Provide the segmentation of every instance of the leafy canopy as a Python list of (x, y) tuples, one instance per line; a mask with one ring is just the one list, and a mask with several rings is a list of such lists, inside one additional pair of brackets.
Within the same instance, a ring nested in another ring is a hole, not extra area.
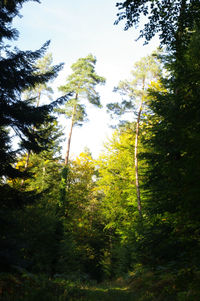
[(196, 22), (198, 25), (200, 21), (199, 8), (200, 10), (200, 4), (199, 0), (192, 0), (188, 1), (184, 0), (143, 0), (135, 1), (131, 0), (127, 0), (123, 2), (119, 2), (115, 5), (119, 8), (118, 18), (115, 23), (116, 25), (122, 20), (126, 19), (125, 30), (127, 30), (133, 26), (137, 27), (144, 19), (144, 28), (140, 30), (140, 34), (138, 38), (145, 38), (147, 44), (152, 39), (156, 33), (160, 33), (161, 44), (169, 46), (177, 42), (179, 32), (192, 31)]

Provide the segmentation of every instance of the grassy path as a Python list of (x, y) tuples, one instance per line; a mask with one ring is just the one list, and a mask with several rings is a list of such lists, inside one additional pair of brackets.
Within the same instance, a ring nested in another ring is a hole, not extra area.
[(108, 282), (108, 281), (100, 284), (94, 283), (96, 282), (83, 283), (71, 281), (59, 278), (57, 279), (49, 279), (41, 275), (22, 275), (2, 274), (2, 277), (0, 277), (0, 300), (3, 301), (69, 301), (131, 301), (137, 301), (138, 299), (132, 288), (124, 281), (120, 278), (118, 281)]
[(123, 287), (116, 285), (111, 284), (113, 285), (90, 286), (80, 287), (77, 291), (77, 288), (72, 294), (72, 298), (71, 296), (70, 301), (80, 300), (81, 301), (131, 301), (135, 301), (137, 300), (136, 296), (133, 291), (131, 291), (129, 287)]

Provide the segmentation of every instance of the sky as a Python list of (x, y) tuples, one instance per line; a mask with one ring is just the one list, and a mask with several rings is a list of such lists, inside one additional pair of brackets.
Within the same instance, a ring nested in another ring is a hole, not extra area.
[[(158, 40), (154, 39), (149, 45), (143, 46), (143, 40), (136, 41), (139, 32), (133, 28), (127, 31), (123, 30), (124, 23), (117, 25), (113, 25), (118, 11), (116, 5), (117, 0), (77, 0), (73, 1), (59, 0), (41, 0), (40, 5), (36, 2), (28, 2), (24, 4), (23, 8), (20, 12), (23, 17), (14, 19), (13, 26), (18, 29), (20, 34), (18, 39), (14, 44), (22, 50), (35, 50), (40, 48), (47, 40), (52, 40), (48, 52), (52, 52), (54, 65), (62, 62), (66, 64), (53, 84), (54, 94), (55, 99), (60, 96), (57, 87), (64, 85), (67, 77), (71, 72), (70, 66), (80, 58), (85, 57), (90, 53), (94, 55), (97, 59), (96, 68), (96, 73), (106, 78), (106, 84), (96, 90), (100, 93), (103, 109), (98, 109), (94, 108), (90, 105), (88, 109), (88, 116), (89, 122), (85, 123), (81, 128), (75, 128), (73, 133), (70, 152), (72, 157), (77, 156), (87, 146), (96, 158), (103, 149), (103, 145), (111, 135), (113, 130), (109, 127), (112, 121), (106, 111), (106, 104), (110, 102), (114, 102), (119, 100), (119, 96), (113, 92), (113, 88), (122, 80), (130, 78), (130, 72), (135, 62), (139, 60), (140, 58), (149, 54), (158, 47)], [(60, 121), (65, 128), (64, 133), (67, 138), (69, 128), (69, 122), (65, 119), (60, 119)], [(66, 149), (65, 144), (63, 146), (63, 155)]]

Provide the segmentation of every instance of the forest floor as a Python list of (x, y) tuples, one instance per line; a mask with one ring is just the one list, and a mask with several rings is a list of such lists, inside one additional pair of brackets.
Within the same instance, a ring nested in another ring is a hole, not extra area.
[(111, 283), (112, 284), (106, 283), (104, 284), (91, 286), (91, 285), (87, 286), (83, 286), (78, 289), (76, 287), (75, 295), (68, 300), (73, 301), (77, 300), (84, 301), (130, 301), (136, 301), (137, 299), (135, 294), (133, 290), (128, 286), (122, 286), (117, 284)]
[(107, 281), (98, 285), (96, 282), (83, 283), (74, 281), (70, 281), (62, 279), (50, 280), (43, 276), (36, 276), (32, 277), (32, 275), (27, 277), (16, 275), (6, 274), (2, 274), (0, 278), (0, 300), (4, 301), (74, 301), (133, 301), (138, 300), (134, 292), (134, 289), (132, 288), (122, 280), (110, 282)]
[(147, 272), (137, 277), (134, 277), (127, 279), (120, 278), (114, 281), (106, 281), (102, 283), (98, 283), (95, 281), (86, 281), (82, 282), (78, 280), (71, 280), (60, 278), (50, 278), (45, 275), (32, 274), (28, 273), (20, 274), (0, 273), (0, 300), (3, 301), (82, 301), (163, 301), (196, 301), (200, 300), (200, 291), (199, 287), (200, 279), (200, 272), (194, 274), (192, 278), (188, 273), (182, 271), (182, 273), (178, 276), (171, 273), (163, 273), (159, 275), (155, 275), (151, 272)]

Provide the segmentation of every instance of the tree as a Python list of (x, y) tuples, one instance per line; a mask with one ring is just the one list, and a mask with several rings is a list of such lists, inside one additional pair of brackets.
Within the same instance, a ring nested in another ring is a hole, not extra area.
[[(5, 176), (14, 177), (19, 174), (12, 164), (15, 160), (16, 155), (23, 149), (31, 150), (38, 152), (45, 147), (47, 140), (43, 138), (41, 133), (32, 131), (32, 127), (38, 127), (47, 121), (49, 122), (54, 119), (50, 114), (56, 104), (55, 102), (48, 105), (39, 106), (36, 108), (32, 105), (31, 100), (24, 101), (22, 98), (22, 92), (35, 86), (40, 83), (43, 84), (56, 76), (62, 67), (62, 64), (53, 67), (52, 69), (45, 73), (37, 74), (38, 70), (34, 62), (44, 55), (49, 43), (48, 41), (40, 50), (34, 52), (28, 51), (21, 51), (17, 49), (12, 51), (7, 49), (2, 40), (1, 42), (1, 58), (0, 63), (2, 75), (0, 80), (1, 92), (1, 101), (0, 105), (1, 113), (1, 134), (0, 132), (2, 150), (1, 163), (1, 169), (0, 176)], [(3, 4), (1, 8), (2, 16), (2, 23), (6, 32), (10, 32), (8, 38), (12, 39), (16, 38), (16, 32), (10, 29), (10, 23), (12, 20), (13, 16), (17, 15), (20, 5), (23, 1), (14, 1), (13, 5)], [(11, 150), (11, 138), (8, 132), (11, 128), (20, 140), (20, 148), (16, 151)], [(5, 22), (4, 17), (7, 12), (9, 17)], [(4, 37), (8, 37), (6, 33)]]
[[(12, 39), (17, 37), (18, 35), (18, 31), (10, 26), (13, 18), (17, 16), (19, 16), (19, 10), (25, 2), (29, 1), (31, 0), (12, 0), (10, 1), (5, 0), (1, 1), (0, 10), (1, 8), (1, 19), (2, 21), (0, 27), (0, 38), (1, 44), (3, 39), (3, 38), (11, 40)], [(31, 1), (39, 2), (39, 0), (33, 0)]]
[[(128, 97), (128, 100), (124, 99), (122, 100), (121, 104), (117, 103), (112, 103), (107, 105), (108, 109), (116, 114), (120, 116), (120, 115), (131, 112), (135, 114), (137, 119), (136, 121), (135, 136), (134, 154), (135, 164), (134, 162), (135, 168), (135, 182), (137, 194), (138, 207), (141, 217), (142, 217), (141, 201), (140, 192), (139, 178), (138, 165), (138, 144), (140, 124), (143, 106), (146, 106), (145, 101), (148, 87), (151, 81), (156, 79), (159, 75), (160, 71), (159, 62), (155, 55), (151, 55), (143, 58), (139, 61), (134, 64), (134, 69), (131, 73), (133, 77), (133, 81), (124, 80), (126, 81), (120, 81), (119, 85), (115, 89), (115, 91), (120, 93), (124, 98)], [(135, 105), (135, 101), (139, 101), (137, 112), (134, 111)]]
[[(29, 191), (34, 190), (38, 193), (43, 193), (43, 199), (48, 199), (48, 202), (50, 202), (50, 198), (54, 203), (58, 202), (59, 188), (58, 188), (60, 180), (60, 173), (62, 168), (61, 159), (61, 148), (60, 144), (62, 140), (62, 131), (58, 125), (56, 121), (51, 125), (51, 131), (49, 134), (52, 140), (49, 144), (47, 149), (38, 154), (25, 154), (18, 158), (18, 160), (16, 164), (16, 168), (22, 171), (26, 168), (26, 170), (31, 177), (25, 178), (23, 182), (23, 190)], [(18, 179), (14, 179), (14, 181), (10, 181), (13, 183), (13, 187), (17, 187), (21, 190), (22, 182)], [(53, 197), (48, 197), (50, 193)], [(54, 189), (55, 193), (51, 193)]]
[[(196, 184), (199, 178), (199, 158), (197, 155), (197, 150), (199, 143), (199, 91), (199, 63), (197, 62), (199, 42), (198, 43), (199, 29), (193, 33), (190, 44), (182, 59), (182, 66), (173, 61), (168, 66), (171, 72), (171, 76), (163, 81), (164, 86), (160, 88), (155, 86), (151, 88), (150, 98), (151, 100), (149, 104), (153, 113), (149, 118), (147, 128), (150, 133), (146, 138), (145, 144), (150, 146), (149, 150), (147, 149), (146, 157), (149, 162), (149, 176), (147, 185), (152, 194), (149, 205), (150, 211), (159, 214), (163, 214), (167, 211), (171, 214), (177, 214), (183, 216), (187, 215), (189, 219), (195, 221), (194, 208), (197, 216), (198, 206), (195, 200), (199, 199), (199, 189)], [(192, 176), (195, 175), (195, 180)]]
[(197, 148), (199, 144), (199, 82), (198, 71), (199, 65), (196, 60), (199, 55), (197, 54), (200, 23), (200, 1), (180, 0), (178, 1), (126, 1), (117, 4), (119, 9), (124, 12), (119, 13), (117, 23), (123, 19), (127, 19), (126, 28), (138, 25), (142, 15), (147, 16), (146, 23), (140, 35), (148, 42), (159, 31), (162, 46), (167, 46), (168, 53), (163, 57), (163, 63), (168, 72), (168, 76), (162, 77), (160, 85), (153, 85), (149, 94), (149, 105), (152, 114), (148, 116), (146, 127), (147, 134), (143, 142), (146, 149), (144, 154), (148, 167), (145, 184), (147, 200), (146, 214), (149, 225), (144, 232), (139, 249), (141, 254), (147, 252), (146, 258), (143, 257), (143, 263), (147, 264), (153, 261), (153, 266), (157, 264), (174, 266), (174, 270), (177, 266), (187, 267), (188, 258), (192, 258), (194, 270), (199, 263), (199, 237), (197, 233), (199, 213), (199, 205), (197, 201), (200, 196), (198, 181), (199, 181), (199, 158), (197, 154)]
[[(36, 107), (38, 107), (40, 104), (42, 95), (43, 96), (45, 96), (49, 99), (47, 100), (52, 100), (52, 94), (54, 93), (52, 87), (48, 84), (50, 84), (51, 80), (48, 82), (40, 83), (37, 85), (33, 87), (31, 87), (24, 92), (24, 98), (27, 99), (32, 99)], [(35, 66), (37, 70), (35, 73), (37, 75), (52, 71), (53, 70), (53, 66), (52, 65), (53, 61), (52, 54), (50, 53), (46, 53), (42, 58), (38, 59), (35, 65)]]
[[(32, 100), (32, 103), (38, 108), (40, 105), (42, 95), (43, 96), (47, 96), (48, 100), (52, 100), (53, 89), (49, 86), (47, 82), (43, 82), (45, 83), (40, 83), (33, 87), (28, 87), (30, 88), (25, 91), (24, 92), (24, 97), (25, 101), (28, 100)], [(52, 55), (50, 52), (49, 54), (45, 54), (41, 59), (37, 60), (36, 64), (35, 64), (37, 71), (34, 73), (37, 74), (37, 75), (52, 71), (53, 70), (52, 61)], [(47, 137), (50, 136), (53, 130), (52, 127), (52, 122), (45, 124), (45, 128), (47, 131)], [(26, 160), (24, 167), (25, 172), (27, 170), (30, 158), (31, 151), (29, 150), (28, 149)], [(44, 124), (42, 127), (36, 129), (35, 127), (32, 128), (33, 134), (36, 130), (37, 132), (42, 131), (44, 136)], [(23, 178), (21, 183), (22, 187), (24, 183), (24, 179)], [(54, 138), (50, 140), (55, 140), (56, 138), (55, 136)], [(55, 134), (55, 129), (54, 132)]]
[[(24, 179), (23, 188), (23, 192), (35, 191), (35, 202), (33, 202), (21, 210), (17, 210), (17, 221), (19, 224), (19, 230), (20, 234), (18, 239), (25, 247), (20, 249), (19, 256), (21, 259), (21, 266), (27, 268), (30, 272), (47, 274), (51, 276), (60, 271), (60, 267), (61, 249), (63, 244), (64, 230), (59, 197), (59, 187), (62, 167), (61, 158), (60, 138), (62, 134), (56, 120), (51, 125), (51, 130), (50, 134), (53, 139), (48, 146), (48, 150), (43, 151), (38, 154), (31, 153), (29, 157), (29, 163), (27, 169), (28, 175), (30, 176)], [(23, 171), (24, 169), (24, 165), (27, 161), (27, 154), (24, 154), (22, 157), (18, 158), (16, 168)], [(9, 181), (10, 186), (21, 190), (21, 179), (15, 179)]]
[[(38, 51), (21, 51), (16, 48), (13, 49), (6, 44), (5, 39), (13, 40), (17, 38), (18, 33), (11, 25), (13, 18), (18, 15), (21, 7), (26, 0), (16, 0), (14, 1), (1, 1), (0, 8), (0, 48), (1, 52), (0, 61), (0, 143), (1, 147), (0, 152), (0, 190), (1, 198), (0, 225), (2, 230), (0, 238), (1, 240), (1, 252), (0, 256), (1, 266), (6, 270), (11, 267), (13, 260), (18, 264), (20, 260), (18, 255), (22, 245), (20, 238), (20, 229), (18, 232), (18, 227), (17, 214), (13, 213), (17, 208), (21, 207), (25, 204), (35, 200), (35, 193), (30, 191), (22, 191), (9, 185), (8, 179), (15, 179), (19, 177), (23, 177), (24, 173), (17, 169), (15, 165), (18, 156), (25, 151), (31, 151), (38, 153), (45, 149), (49, 142), (49, 138), (46, 133), (51, 129), (46, 130), (45, 125), (54, 121), (55, 117), (51, 114), (55, 106), (67, 99), (64, 97), (47, 105), (42, 105), (35, 107), (30, 99), (25, 101), (22, 95), (25, 90), (33, 88), (39, 84), (43, 84), (56, 77), (63, 65), (61, 64), (54, 66), (46, 72), (37, 74), (38, 70), (36, 66), (36, 62), (39, 58), (43, 57), (48, 47), (49, 42), (45, 43)], [(19, 142), (16, 148), (12, 142), (16, 136)], [(33, 132), (32, 128), (39, 128), (44, 126), (43, 130)], [(7, 251), (10, 249), (14, 250), (12, 254)]]
[(70, 92), (74, 94), (74, 98), (67, 102), (65, 108), (59, 110), (60, 113), (65, 115), (67, 118), (71, 118), (71, 125), (68, 139), (67, 148), (65, 159), (65, 165), (68, 165), (71, 139), (74, 126), (82, 125), (85, 120), (87, 115), (85, 106), (82, 101), (85, 99), (90, 103), (98, 107), (101, 107), (100, 101), (100, 97), (98, 93), (95, 89), (98, 84), (104, 84), (106, 79), (98, 75), (95, 71), (96, 58), (91, 54), (86, 57), (78, 59), (78, 61), (71, 66), (73, 72), (67, 79), (67, 83), (64, 85), (59, 87), (59, 90), (65, 93), (69, 93)]
[(99, 164), (98, 173), (99, 173), (97, 182), (99, 191), (102, 195), (101, 205), (103, 214), (106, 221), (106, 228), (111, 229), (125, 236), (126, 231), (130, 221), (134, 219), (134, 215), (137, 215), (137, 196), (134, 189), (135, 175), (132, 165), (134, 164), (134, 139), (135, 133), (133, 123), (125, 126), (115, 131), (112, 137), (106, 145), (104, 151), (99, 158), (97, 163)]
[[(65, 264), (67, 271), (71, 265), (71, 261), (75, 258), (75, 261), (81, 270), (77, 276), (79, 278), (81, 273), (88, 275), (94, 279), (100, 280), (104, 270), (101, 267), (101, 261), (105, 246), (108, 242), (107, 237), (104, 233), (103, 230), (104, 225), (99, 212), (99, 199), (96, 181), (96, 162), (92, 157), (90, 152), (87, 150), (81, 153), (75, 160), (70, 160), (69, 164), (69, 169), (67, 181), (68, 183), (66, 194), (67, 202), (64, 203), (62, 208), (64, 217), (65, 238), (66, 240), (64, 243), (68, 249), (67, 253), (70, 252), (68, 239), (70, 238), (72, 243), (72, 248), (75, 248), (73, 253), (70, 258), (65, 253), (63, 260), (63, 266)], [(72, 272), (74, 268), (71, 266)], [(77, 272), (76, 266), (74, 266), (76, 271)]]
[[(113, 277), (117, 277), (131, 269), (135, 263), (135, 259), (136, 255), (134, 250), (136, 241), (138, 240), (137, 224), (141, 224), (141, 220), (137, 202), (137, 194), (135, 188), (135, 171), (133, 168), (134, 165), (135, 123), (128, 123), (114, 132), (112, 137), (105, 146), (105, 150), (101, 155), (98, 161), (98, 178), (97, 183), (100, 196), (101, 195), (99, 207), (99, 214), (104, 222), (104, 232), (110, 238), (102, 260), (106, 274)], [(139, 159), (139, 162), (141, 170), (145, 170), (145, 164), (144, 160)], [(140, 143), (139, 148), (139, 152), (142, 151)], [(141, 184), (144, 184), (141, 177)], [(143, 194), (143, 189), (141, 186), (141, 191)]]
[(136, 1), (130, 0), (125, 0), (127, 1), (117, 3), (116, 5), (120, 11), (118, 14), (118, 18), (115, 23), (116, 25), (122, 20), (126, 19), (125, 31), (126, 30), (133, 26), (137, 27), (139, 25), (142, 15), (149, 18), (145, 18), (146, 23), (143, 28), (140, 32), (139, 38), (145, 38), (146, 43), (151, 40), (156, 33), (160, 33), (161, 45), (167, 45), (170, 49), (174, 49), (179, 52), (181, 47), (183, 47), (185, 42), (188, 38), (185, 34), (193, 30), (195, 24), (199, 26), (200, 20), (199, 12), (200, 6), (199, 0), (192, 0), (188, 1), (184, 0), (177, 0), (175, 1), (171, 0), (167, 1), (163, 0), (159, 1), (153, 0), (154, 1), (147, 0), (143, 1), (143, 0)]

